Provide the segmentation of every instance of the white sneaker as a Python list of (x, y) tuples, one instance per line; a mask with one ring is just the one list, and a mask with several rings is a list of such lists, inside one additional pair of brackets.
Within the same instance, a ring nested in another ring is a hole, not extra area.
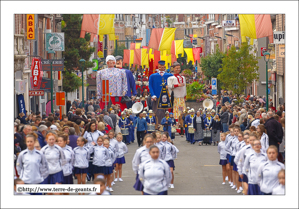
[(243, 191), (243, 188), (241, 187), (240, 186), (239, 190)]
[(116, 178), (113, 180), (116, 182), (119, 180)]
[(225, 180), (228, 181), (228, 176), (226, 176)]
[(239, 193), (243, 192), (239, 189), (238, 191), (237, 189), (237, 193)]
[(231, 189), (235, 189), (236, 187), (234, 184)]
[(225, 185), (225, 182), (223, 182), (222, 185)]
[(233, 182), (231, 182), (228, 184), (232, 187), (233, 186)]
[(170, 184), (170, 188), (174, 188), (174, 185), (172, 184)]
[(107, 185), (106, 190), (109, 191), (109, 187)]
[(122, 178), (119, 178), (119, 181), (122, 182), (123, 182)]
[(111, 186), (110, 189), (107, 191), (113, 192), (113, 190)]
[(116, 182), (112, 181), (111, 185), (112, 187), (115, 183)]
[(237, 186), (235, 190), (237, 191), (238, 190)]

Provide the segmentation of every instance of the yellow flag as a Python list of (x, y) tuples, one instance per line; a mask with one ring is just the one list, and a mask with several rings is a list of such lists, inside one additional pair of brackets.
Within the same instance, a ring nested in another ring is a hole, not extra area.
[(185, 40), (175, 40), (175, 52), (176, 58), (178, 58), (178, 54), (182, 54), (182, 57), (184, 53), (183, 42)]
[(98, 34), (99, 36), (100, 34), (100, 40), (101, 40), (103, 35), (109, 35), (109, 39), (111, 40), (115, 40), (115, 36), (114, 21), (115, 15), (113, 14), (100, 14), (99, 17)]
[(241, 33), (242, 42), (246, 42), (246, 37), (247, 37), (251, 38), (251, 42), (253, 45), (253, 39), (257, 39), (256, 33), (255, 16), (254, 14), (248, 14), (244, 15), (239, 15), (239, 17)]
[(147, 49), (141, 49), (141, 64), (142, 66), (146, 66), (148, 68), (149, 67), (149, 63)]
[(133, 64), (134, 60), (134, 50), (130, 50), (130, 66)]
[(187, 62), (188, 64), (191, 60), (193, 65), (194, 64), (194, 60), (192, 48), (184, 48), (185, 53), (186, 51), (187, 57)]
[(141, 45), (141, 43), (135, 43), (135, 49), (140, 49)]
[(176, 28), (165, 28), (163, 32), (163, 35), (162, 35), (159, 47), (159, 51), (167, 50), (167, 54), (171, 54), (170, 53), (172, 42), (174, 40), (175, 36), (175, 32)]
[(167, 66), (168, 62), (167, 54), (166, 50), (162, 50), (164, 51), (160, 51), (160, 59), (165, 61), (165, 65), (167, 68), (168, 64)]
[(149, 50), (149, 60), (153, 59), (154, 61), (154, 54), (152, 54), (153, 51), (151, 47)]

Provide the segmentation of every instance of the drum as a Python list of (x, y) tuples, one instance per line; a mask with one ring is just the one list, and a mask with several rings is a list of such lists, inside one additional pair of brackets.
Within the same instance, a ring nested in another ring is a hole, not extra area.
[(173, 125), (171, 128), (171, 133), (176, 133), (176, 129)]
[(127, 128), (121, 128), (121, 131), (122, 135), (129, 135), (129, 129)]
[(147, 127), (147, 131), (150, 132), (154, 132), (155, 130), (155, 125), (153, 124), (149, 124)]
[(188, 133), (190, 134), (194, 134), (194, 128), (189, 126), (188, 129)]

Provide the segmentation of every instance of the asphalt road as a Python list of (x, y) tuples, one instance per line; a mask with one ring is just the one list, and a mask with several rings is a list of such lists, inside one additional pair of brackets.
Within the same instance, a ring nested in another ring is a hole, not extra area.
[[(175, 139), (174, 143), (179, 150), (178, 157), (175, 161), (175, 171), (174, 188), (168, 190), (168, 195), (241, 195), (243, 193), (237, 194), (237, 191), (233, 190), (228, 184), (222, 185), (222, 174), (221, 167), (219, 164), (219, 155), (217, 151), (217, 146), (208, 145), (198, 146), (198, 144), (192, 145), (185, 140), (185, 138), (177, 135)], [(133, 188), (135, 181), (135, 175), (132, 169), (132, 160), (136, 150), (138, 147), (135, 139), (135, 143), (128, 145), (129, 152), (125, 155), (126, 162), (123, 166), (123, 174), (122, 176), (123, 182), (117, 182), (113, 187), (112, 195), (141, 195), (141, 192), (137, 191)]]

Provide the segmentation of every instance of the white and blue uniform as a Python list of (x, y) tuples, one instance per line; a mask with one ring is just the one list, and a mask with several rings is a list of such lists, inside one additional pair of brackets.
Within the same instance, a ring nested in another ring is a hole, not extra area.
[(79, 146), (73, 149), (75, 157), (73, 167), (74, 165), (74, 173), (77, 174), (87, 173), (87, 172), (89, 165), (89, 161), (90, 155), (89, 148), (82, 146), (84, 147), (81, 147)]
[(269, 160), (266, 162), (260, 165), (257, 172), (258, 183), (260, 187), (261, 192), (268, 194), (271, 194), (272, 190), (279, 185), (279, 183), (278, 174), (280, 170), (285, 168), (284, 164), (280, 163), (277, 159), (273, 161)]
[(248, 195), (260, 195), (260, 188), (258, 185), (259, 181), (258, 180), (258, 176), (257, 172), (260, 165), (265, 162), (267, 161), (267, 156), (263, 153), (262, 152), (258, 153), (254, 152), (247, 156), (246, 155), (246, 159), (244, 163), (244, 169), (248, 178)]
[(160, 160), (160, 159), (155, 160), (151, 158), (139, 165), (139, 177), (142, 182), (143, 182), (144, 188), (143, 190), (145, 194), (156, 195), (161, 194), (167, 194), (168, 186), (170, 184), (172, 177), (169, 167), (169, 166), (164, 160)]
[(174, 169), (175, 167), (174, 162), (173, 160), (177, 158), (177, 153), (179, 152), (177, 148), (173, 145), (170, 142), (166, 141), (165, 142), (161, 141), (165, 146), (166, 150), (166, 152), (164, 160), (168, 163), (168, 165)]
[(132, 166), (134, 173), (135, 171), (136, 177), (136, 182), (133, 187), (135, 190), (139, 191), (143, 191), (143, 185), (140, 180), (139, 177), (138, 170), (139, 172), (139, 165), (149, 159), (151, 159), (151, 156), (149, 154), (149, 149), (145, 147), (147, 146), (142, 146), (141, 148), (137, 149), (133, 158), (132, 162)]
[(125, 164), (125, 160), (124, 153), (125, 155), (128, 151), (128, 149), (125, 143), (121, 142), (118, 142), (119, 151), (118, 156), (116, 160), (116, 163), (121, 164)]
[(74, 160), (74, 153), (71, 147), (66, 145), (66, 146), (61, 149), (64, 151), (64, 152), (66, 160), (66, 164), (63, 166), (62, 167), (64, 178), (63, 184), (73, 184), (72, 172)]
[(264, 134), (262, 135), (260, 140), (262, 148), (261, 148), (264, 153), (266, 153), (269, 146), (269, 138), (267, 134), (266, 133), (262, 133)]
[(89, 150), (90, 154), (94, 153), (93, 161), (94, 169), (93, 173), (96, 174), (100, 173), (104, 173), (104, 168), (106, 159), (109, 154), (108, 149), (102, 145), (101, 146), (97, 145), (98, 146), (91, 146)]
[(99, 136), (103, 136), (104, 134), (101, 132), (97, 130), (93, 131), (95, 132), (87, 132), (86, 130), (83, 136), (83, 138), (87, 139), (88, 142), (84, 145), (87, 147), (91, 147), (93, 145), (90, 143), (95, 142), (93, 143), (97, 144), (97, 140)]
[(49, 173), (48, 163), (47, 162), (44, 155), (39, 151), (35, 149), (31, 150), (25, 149), (18, 155), (18, 157), (16, 165), (17, 170), (20, 177), (26, 184), (38, 184), (44, 181), (44, 179), (48, 177)]
[(272, 190), (272, 195), (285, 195), (285, 186), (280, 184)]
[(219, 164), (222, 165), (226, 165), (228, 163), (227, 158), (226, 159), (227, 153), (225, 144), (226, 143), (222, 141), (218, 143), (218, 152), (220, 155), (220, 160)]
[(119, 152), (118, 141), (114, 138), (113, 138), (109, 140), (110, 142), (110, 146), (113, 151), (114, 151), (115, 159), (118, 157)]
[(104, 175), (108, 175), (112, 173), (113, 171), (113, 166), (112, 166), (115, 160), (115, 156), (113, 150), (112, 151), (111, 146), (109, 146), (108, 151), (108, 155), (105, 162)]
[[(122, 128), (127, 128), (129, 132), (129, 127), (130, 121), (126, 116), (125, 118), (121, 117), (119, 120), (119, 127)], [(128, 135), (123, 135), (123, 140), (126, 144), (130, 144), (130, 140)]]
[(159, 142), (155, 144), (159, 149), (160, 151), (159, 155), (159, 159), (160, 159), (164, 160), (166, 155), (166, 151), (165, 144), (160, 141), (161, 142)]
[(232, 167), (233, 166), (235, 165), (234, 160), (236, 152), (235, 147), (238, 142), (239, 142), (237, 138), (234, 136), (230, 136), (230, 138), (227, 143), (226, 146), (226, 150), (230, 155), (229, 161)]

